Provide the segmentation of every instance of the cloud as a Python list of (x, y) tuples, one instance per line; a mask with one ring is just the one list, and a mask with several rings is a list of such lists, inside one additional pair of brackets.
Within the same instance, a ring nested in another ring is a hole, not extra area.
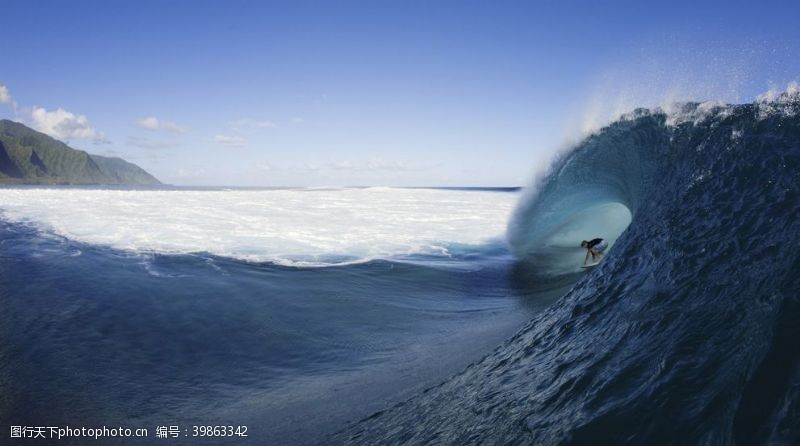
[(261, 120), (249, 119), (245, 118), (229, 123), (230, 127), (234, 130), (238, 132), (243, 132), (278, 127), (274, 122), (267, 120)]
[(135, 121), (135, 125), (141, 128), (151, 130), (163, 130), (178, 134), (186, 133), (188, 129), (180, 127), (175, 123), (171, 121), (163, 121), (153, 116), (148, 116)]
[(12, 104), (12, 98), (10, 94), (9, 90), (7, 86), (1, 83), (0, 84), (0, 103)]
[(275, 171), (282, 170), (281, 168), (269, 162), (263, 161), (261, 162), (256, 164), (256, 168), (263, 171)]
[(292, 117), (291, 120), (292, 123), (297, 124), (303, 123), (305, 121), (303, 118), (299, 117)]
[(240, 136), (230, 135), (218, 134), (214, 136), (214, 141), (219, 144), (224, 145), (229, 147), (233, 147), (237, 148), (246, 146), (247, 140)]
[(179, 145), (179, 143), (174, 141), (153, 141), (148, 138), (135, 136), (130, 136), (127, 140), (127, 145), (150, 150), (155, 150), (168, 148), (175, 147)]
[(16, 120), (50, 136), (62, 140), (74, 140), (79, 139), (92, 141), (96, 144), (105, 144), (109, 143), (104, 134), (93, 127), (86, 116), (70, 112), (62, 108), (51, 110), (39, 106), (27, 107), (20, 107), (13, 99), (8, 88), (5, 84), (0, 83), (0, 104), (10, 104), (15, 115)]
[(206, 172), (205, 169), (199, 168), (193, 169), (179, 168), (176, 172), (177, 176), (183, 178), (196, 178), (205, 175)]
[(335, 170), (356, 170), (356, 168), (355, 164), (350, 161), (346, 160), (342, 161), (336, 161), (329, 163), (329, 167)]
[(104, 134), (93, 127), (85, 115), (77, 115), (61, 108), (53, 111), (48, 110), (42, 107), (35, 106), (17, 111), (17, 115), (24, 123), (34, 128), (55, 138), (64, 140), (77, 139), (91, 140), (96, 143), (108, 143)]
[(329, 172), (333, 171), (348, 172), (409, 172), (429, 170), (436, 166), (413, 166), (402, 162), (394, 161), (387, 161), (375, 158), (364, 162), (355, 162), (348, 160), (333, 161), (322, 165), (306, 163), (302, 164), (286, 165), (280, 165), (265, 161), (258, 162), (254, 166), (257, 170), (273, 172), (283, 171), (288, 172)]
[(322, 168), (318, 165), (311, 163), (302, 163), (304, 164), (291, 166), (286, 170), (290, 170), (296, 172), (316, 172), (321, 170)]
[(262, 161), (255, 164), (255, 168), (260, 171), (275, 172), (283, 171), (284, 172), (316, 172), (322, 170), (322, 167), (318, 165), (310, 163), (305, 163), (298, 165), (286, 165), (282, 166), (266, 161)]
[(366, 162), (360, 163), (355, 163), (348, 160), (330, 162), (328, 166), (331, 170), (348, 171), (393, 171), (397, 172), (404, 171), (414, 171), (425, 170), (426, 168), (411, 166), (405, 163), (397, 161), (388, 161), (380, 159), (371, 159)]

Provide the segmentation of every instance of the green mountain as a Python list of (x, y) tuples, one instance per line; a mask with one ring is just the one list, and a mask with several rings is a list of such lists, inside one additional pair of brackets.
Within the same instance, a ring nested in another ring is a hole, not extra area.
[(8, 120), (0, 120), (0, 183), (31, 184), (102, 184), (125, 185), (156, 185), (161, 184), (157, 179), (138, 166), (119, 158), (104, 157), (71, 148), (65, 144), (43, 133), (34, 130), (22, 124)]

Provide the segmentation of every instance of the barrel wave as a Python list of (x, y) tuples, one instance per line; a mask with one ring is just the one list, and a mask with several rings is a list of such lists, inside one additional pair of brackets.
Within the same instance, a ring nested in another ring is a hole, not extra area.
[[(342, 443), (369, 444), (800, 444), (800, 292), (800, 92), (792, 87), (784, 93), (763, 97), (751, 104), (686, 103), (670, 111), (638, 109), (585, 139), (561, 158), (520, 204), (507, 235), (514, 251), (530, 272), (578, 276), (570, 291), (492, 353), (445, 382), (404, 403), (357, 422), (336, 436)], [(602, 263), (586, 274), (574, 273), (584, 254), (574, 244), (595, 234), (615, 241)]]

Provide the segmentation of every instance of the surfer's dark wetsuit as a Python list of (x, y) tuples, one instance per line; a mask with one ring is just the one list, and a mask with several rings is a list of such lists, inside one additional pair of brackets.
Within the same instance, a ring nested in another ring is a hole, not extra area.
[(588, 242), (586, 247), (589, 249), (591, 249), (595, 247), (595, 246), (599, 244), (604, 240), (601, 238), (595, 238)]
[(584, 266), (588, 260), (590, 253), (593, 261), (597, 259), (598, 256), (602, 256), (603, 251), (609, 246), (602, 238), (595, 238), (590, 241), (582, 240), (581, 247), (587, 248), (587, 253), (586, 257), (584, 261)]

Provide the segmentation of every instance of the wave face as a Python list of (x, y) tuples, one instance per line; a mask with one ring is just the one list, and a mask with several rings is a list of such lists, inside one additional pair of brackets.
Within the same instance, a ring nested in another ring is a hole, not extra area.
[[(617, 240), (601, 265), (586, 274), (563, 298), (533, 319), (526, 327), (488, 356), (442, 384), (409, 401), (357, 423), (336, 438), (348, 444), (800, 444), (800, 297), (800, 94), (792, 91), (745, 105), (687, 104), (672, 112), (639, 109), (589, 137), (561, 159), (520, 206), (509, 229), (509, 239), (520, 258), (575, 256), (573, 251), (551, 254), (567, 235), (601, 233)], [(599, 211), (596, 228), (580, 223), (595, 206), (615, 208)]]
[(109, 190), (16, 188), (0, 190), (0, 212), (7, 221), (32, 223), (39, 228), (79, 242), (138, 252), (179, 254), (205, 253), (242, 260), (297, 266), (321, 266), (409, 256), (447, 256), (459, 254), (501, 238), (518, 194), (481, 191), (381, 188), (312, 190)]

